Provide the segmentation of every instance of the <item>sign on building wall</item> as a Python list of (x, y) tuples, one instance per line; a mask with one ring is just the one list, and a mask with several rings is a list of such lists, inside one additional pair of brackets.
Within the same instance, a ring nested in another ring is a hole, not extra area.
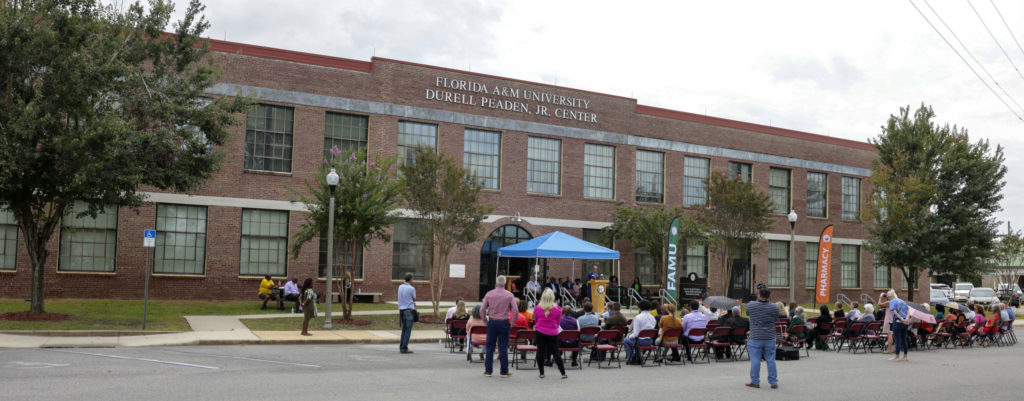
[(465, 278), (465, 264), (450, 264), (449, 269), (449, 278)]
[(597, 123), (598, 115), (590, 110), (590, 99), (567, 96), (526, 87), (512, 86), (487, 85), (476, 81), (443, 77), (437, 76), (432, 87), (425, 88), (425, 100), (474, 106), (486, 109), (498, 110), (521, 114), (592, 123)]

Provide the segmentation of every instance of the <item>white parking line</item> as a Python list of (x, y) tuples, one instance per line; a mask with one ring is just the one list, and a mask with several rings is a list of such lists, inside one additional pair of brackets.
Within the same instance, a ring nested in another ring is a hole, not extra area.
[(154, 359), (140, 358), (112, 355), (92, 353), (73, 351), (53, 349), (49, 349), (49, 351), (56, 352), (102, 357), (115, 359), (144, 361), (178, 366), (189, 367), (211, 370), (220, 369), (215, 367), (191, 364), (180, 362), (156, 360)]
[(254, 361), (272, 363), (308, 367), (320, 368), (324, 367), (320, 365), (280, 361), (246, 357), (216, 354), (170, 350), (163, 350), (164, 352), (185, 354), (206, 356), (224, 358), (236, 359)]

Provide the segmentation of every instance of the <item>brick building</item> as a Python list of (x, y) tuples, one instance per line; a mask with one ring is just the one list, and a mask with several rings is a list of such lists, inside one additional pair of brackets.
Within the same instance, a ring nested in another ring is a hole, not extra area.
[[(157, 298), (254, 298), (262, 274), (276, 277), (322, 277), (326, 243), (308, 243), (296, 260), (285, 254), (291, 237), (302, 224), (304, 209), (292, 194), (321, 167), (326, 148), (365, 147), (370, 155), (405, 157), (408, 147), (424, 143), (458, 159), (480, 176), (486, 188), (482, 197), (496, 208), (486, 220), (482, 240), (452, 254), (449, 263), (465, 265), (465, 276), (446, 281), (445, 299), (475, 299), (493, 284), (496, 272), (527, 275), (535, 261), (496, 259), (496, 248), (557, 230), (595, 242), (618, 201), (656, 205), (700, 205), (705, 199), (701, 180), (716, 170), (749, 180), (772, 197), (775, 223), (755, 252), (731, 256), (742, 266), (736, 280), (745, 292), (754, 282), (768, 283), (776, 297), (788, 300), (790, 232), (786, 215), (792, 208), (798, 213), (794, 265), (798, 271), (797, 300), (810, 301), (818, 235), (827, 224), (835, 224), (832, 291), (854, 298), (904, 284), (900, 273), (875, 265), (863, 242), (867, 234), (863, 222), (873, 147), (867, 143), (641, 105), (635, 99), (381, 58), (367, 62), (212, 40), (214, 56), (224, 72), (222, 82), (209, 90), (211, 96), (230, 96), (243, 92), (261, 99), (222, 150), (228, 155), (217, 174), (193, 194), (152, 192), (145, 208), (112, 210), (96, 219), (65, 219), (62, 231), (51, 240), (52, 252), (46, 267), (46, 295), (70, 298), (141, 298), (146, 257), (141, 239), (143, 229), (156, 228), (159, 232), (151, 294)], [(411, 219), (394, 225), (392, 243), (373, 242), (366, 248), (355, 286), (361, 292), (381, 292), (393, 300), (398, 280), (408, 271), (425, 278), (424, 248), (409, 235)], [(9, 215), (0, 215), (0, 289), (4, 297), (28, 297), (31, 264)], [(657, 281), (649, 256), (621, 239), (610, 245), (621, 252), (621, 274), (609, 263), (600, 263), (605, 275), (618, 274), (625, 285), (638, 276), (646, 285)], [(709, 280), (713, 296), (722, 281), (721, 260), (702, 246), (685, 247), (680, 274), (694, 273)], [(551, 260), (541, 261), (541, 274), (550, 277), (580, 277), (585, 261)], [(422, 298), (427, 299), (426, 281), (417, 281)], [(928, 288), (927, 276), (921, 276), (921, 288)]]

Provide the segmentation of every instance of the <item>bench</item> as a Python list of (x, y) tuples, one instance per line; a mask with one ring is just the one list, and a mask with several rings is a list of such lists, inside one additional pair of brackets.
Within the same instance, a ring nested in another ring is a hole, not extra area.
[[(381, 298), (384, 294), (380, 292), (358, 292), (353, 294), (353, 302), (364, 303), (381, 303)], [(343, 303), (343, 293), (339, 292), (332, 292), (332, 297), (336, 297), (339, 303)]]

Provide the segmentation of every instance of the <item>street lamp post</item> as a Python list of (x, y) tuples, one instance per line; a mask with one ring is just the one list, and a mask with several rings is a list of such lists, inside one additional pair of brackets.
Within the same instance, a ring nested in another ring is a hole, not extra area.
[(795, 242), (795, 224), (798, 219), (798, 215), (792, 208), (788, 216), (788, 220), (791, 227), (791, 235), (789, 255), (789, 264), (791, 269), (789, 302), (791, 303), (795, 302), (795, 295), (797, 276), (794, 258)]
[(339, 181), (339, 177), (334, 168), (331, 169), (326, 178), (327, 183), (330, 191), (328, 231), (328, 245), (326, 277), (327, 282), (327, 286), (325, 308), (325, 314), (324, 329), (332, 329), (332, 324), (331, 310), (332, 300), (333, 276), (333, 264), (334, 242), (333, 242), (335, 199), (334, 194)]

